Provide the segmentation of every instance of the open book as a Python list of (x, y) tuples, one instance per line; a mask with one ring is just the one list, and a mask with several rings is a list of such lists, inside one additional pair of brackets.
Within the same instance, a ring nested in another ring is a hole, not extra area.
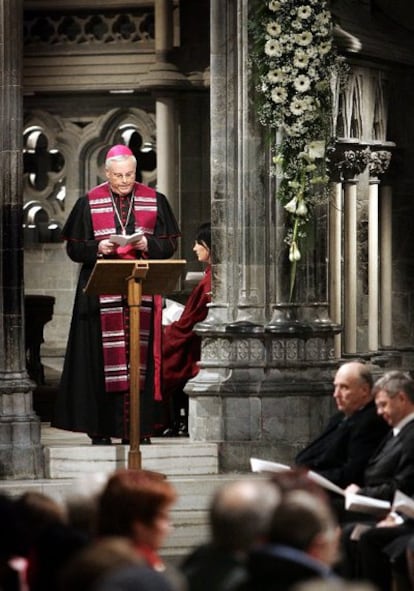
[(120, 246), (124, 246), (135, 242), (141, 238), (144, 233), (141, 229), (135, 233), (131, 235), (120, 235), (116, 234), (110, 235), (109, 240), (114, 243), (118, 244)]
[[(322, 487), (330, 491), (345, 497), (345, 506), (346, 510), (383, 515), (390, 511), (392, 504), (386, 501), (352, 493), (347, 493), (341, 488), (323, 476), (311, 470), (307, 472), (308, 478)], [(250, 458), (250, 464), (253, 472), (274, 472), (276, 473), (291, 470), (291, 466), (275, 462), (254, 458)], [(412, 501), (413, 506), (414, 508), (414, 501)]]
[[(255, 458), (250, 458), (251, 468), (253, 472), (283, 472), (291, 469), (291, 467), (287, 465)], [(324, 488), (341, 495), (345, 496), (345, 491), (324, 477), (313, 471), (309, 470), (307, 474), (310, 479)]]
[(395, 493), (392, 506), (392, 510), (402, 514), (414, 520), (414, 500), (410, 497), (401, 492), (398, 489)]
[(352, 493), (346, 493), (345, 498), (345, 509), (349, 511), (372, 514), (378, 517), (384, 516), (391, 511), (391, 503), (385, 500), (374, 498)]

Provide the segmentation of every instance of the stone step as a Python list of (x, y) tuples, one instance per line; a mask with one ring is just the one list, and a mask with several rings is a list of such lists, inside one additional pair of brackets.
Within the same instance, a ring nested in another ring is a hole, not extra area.
[[(109, 473), (116, 469), (127, 467), (129, 447), (124, 445), (94, 446), (90, 444), (72, 446), (48, 445), (44, 449), (46, 477), (51, 479), (62, 478), (72, 478), (92, 471)], [(141, 446), (141, 466), (146, 469), (159, 471), (167, 475), (195, 475), (218, 474), (218, 467), (217, 446), (213, 444), (195, 443), (177, 443), (175, 439), (169, 440), (165, 439), (160, 443), (156, 443), (154, 439), (151, 445)]]
[[(115, 440), (113, 445), (105, 446), (95, 446), (91, 445), (89, 438), (83, 434), (67, 432), (52, 428), (47, 425), (42, 426), (42, 443), (44, 447), (45, 467), (45, 476), (50, 479), (63, 478), (72, 478), (93, 472), (108, 473), (120, 468), (127, 467), (129, 446), (121, 444)], [(218, 473), (218, 446), (213, 443), (193, 443), (187, 438), (152, 438), (152, 444), (140, 446), (142, 468), (161, 472), (168, 476), (205, 475)]]
[[(173, 529), (167, 540), (162, 553), (165, 558), (177, 563), (195, 547), (208, 539), (208, 509), (215, 490), (225, 482), (245, 477), (241, 474), (218, 474), (218, 446), (213, 443), (193, 443), (187, 438), (154, 438), (152, 445), (142, 445), (140, 449), (142, 457), (142, 467), (164, 473), (177, 491), (177, 501), (171, 513)], [(17, 496), (29, 490), (43, 493), (62, 503), (71, 496), (81, 494), (88, 494), (88, 490), (94, 489), (97, 481), (102, 481), (107, 474), (118, 468), (127, 467), (128, 453), (128, 446), (117, 443), (110, 446), (92, 446), (88, 437), (82, 434), (63, 431), (53, 428), (47, 423), (42, 423), (41, 439), (44, 450), (46, 478), (34, 480), (0, 481), (0, 493)]]

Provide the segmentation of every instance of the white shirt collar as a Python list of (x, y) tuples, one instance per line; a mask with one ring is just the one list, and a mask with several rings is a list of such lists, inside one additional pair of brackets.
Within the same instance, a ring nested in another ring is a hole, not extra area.
[(393, 432), (394, 436), (399, 434), (402, 428), (407, 424), (413, 420), (414, 420), (414, 412), (412, 412), (403, 419), (394, 427), (393, 428)]

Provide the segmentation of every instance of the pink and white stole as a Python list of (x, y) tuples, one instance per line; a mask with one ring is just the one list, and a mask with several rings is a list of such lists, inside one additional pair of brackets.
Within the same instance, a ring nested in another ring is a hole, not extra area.
[[(105, 382), (107, 392), (126, 392), (129, 388), (129, 378), (128, 355), (129, 346), (128, 321), (127, 315), (128, 309), (122, 296), (101, 295), (99, 298), (102, 334)], [(97, 241), (108, 238), (111, 234), (116, 233), (113, 204), (108, 183), (104, 183), (89, 191), (88, 196), (91, 213), (94, 236)], [(135, 229), (142, 228), (146, 234), (153, 234), (157, 217), (157, 204), (156, 191), (148, 186), (135, 182), (134, 193), (134, 203)], [(140, 311), (140, 388), (143, 389), (145, 382), (148, 347), (151, 328), (152, 302), (154, 298), (143, 296)], [(118, 258), (130, 258), (130, 256), (120, 253)], [(156, 384), (159, 380), (155, 379)]]

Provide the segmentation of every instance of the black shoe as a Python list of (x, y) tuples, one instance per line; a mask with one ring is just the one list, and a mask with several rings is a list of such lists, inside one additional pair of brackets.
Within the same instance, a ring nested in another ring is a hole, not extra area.
[(92, 438), (91, 436), (91, 441), (92, 445), (111, 445), (112, 443), (111, 439), (110, 437), (94, 436)]
[(143, 445), (151, 444), (152, 443), (150, 437), (144, 437), (140, 439), (140, 444)]
[(161, 436), (164, 437), (178, 437), (178, 429), (172, 427), (168, 427), (162, 432)]

